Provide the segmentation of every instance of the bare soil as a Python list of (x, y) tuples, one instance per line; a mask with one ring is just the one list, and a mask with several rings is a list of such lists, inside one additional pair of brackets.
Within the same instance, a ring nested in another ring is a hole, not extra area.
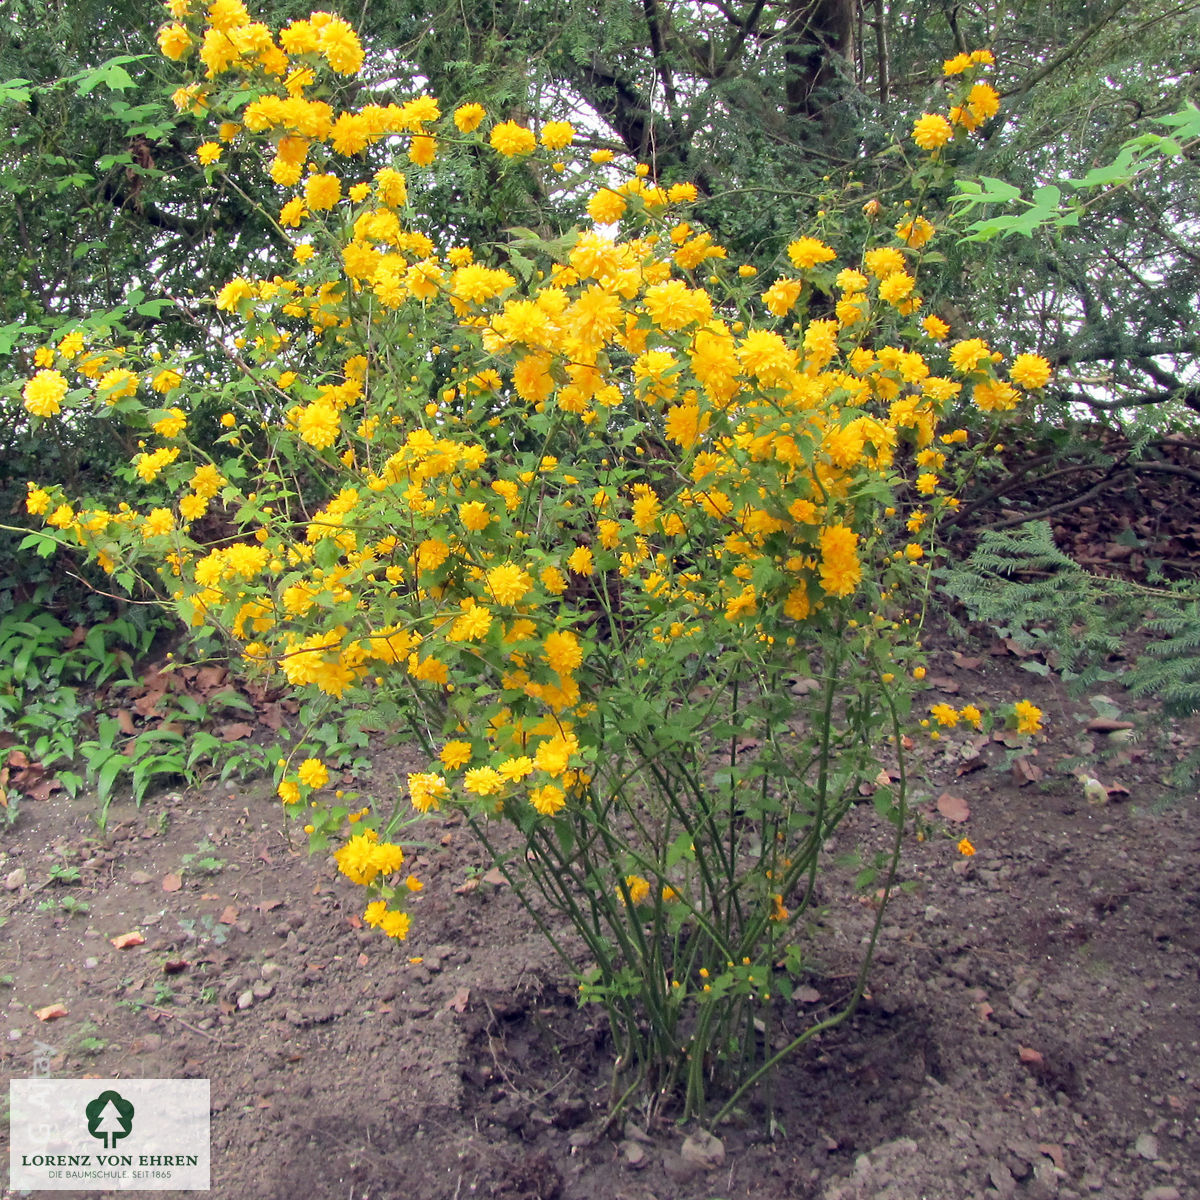
[[(32, 1075), (36, 1041), (50, 1044), (55, 1076), (208, 1077), (212, 1091), (212, 1195), (219, 1200), (455, 1200), (472, 1195), (513, 1200), (708, 1200), (759, 1197), (811, 1200), (977, 1200), (981, 1198), (1175, 1200), (1200, 1196), (1200, 888), (1197, 801), (1165, 781), (1198, 733), (1107, 686), (1105, 694), (1133, 730), (1087, 727), (1112, 709), (1094, 697), (1070, 702), (1058, 684), (1020, 669), (1024, 660), (1001, 645), (953, 646), (946, 640), (928, 679), (928, 701), (999, 703), (1026, 696), (1045, 709), (1048, 729), (1035, 754), (956, 730), (919, 748), (922, 841), (909, 839), (900, 891), (890, 906), (867, 997), (852, 1020), (803, 1049), (720, 1135), (722, 1162), (704, 1167), (681, 1153), (690, 1130), (640, 1110), (604, 1129), (611, 1053), (600, 1013), (575, 1005), (573, 983), (507, 889), (484, 879), (488, 864), (452, 816), (428, 821), (416, 831), (423, 891), (414, 897), (411, 939), (394, 944), (361, 925), (361, 892), (297, 844), (268, 786), (161, 794), (137, 808), (115, 804), (102, 834), (87, 803), (58, 796), (25, 805), (15, 826), (0, 835), (0, 1006), (0, 1077)], [(838, 1004), (873, 909), (835, 874), (827, 883), (815, 974), (781, 1023), (792, 1026)], [(867, 799), (837, 835), (838, 849), (879, 843), (884, 833)], [(390, 797), (409, 762), (393, 750), (358, 790)], [(119, 950), (109, 939), (136, 930), (145, 941)], [(965, 833), (979, 852), (966, 859), (955, 848)], [(54, 1004), (67, 1014), (44, 1022), (36, 1012)]]

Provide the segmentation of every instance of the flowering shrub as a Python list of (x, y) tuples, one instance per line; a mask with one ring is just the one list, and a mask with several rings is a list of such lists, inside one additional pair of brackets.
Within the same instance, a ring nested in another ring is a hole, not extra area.
[[(697, 190), (569, 152), (575, 133), (565, 121), (531, 129), (466, 102), (447, 113), (433, 96), (337, 110), (338, 79), (358, 72), (365, 54), (349, 24), (320, 11), (274, 35), (235, 0), (216, 0), (204, 15), (172, 0), (162, 52), (201, 69), (175, 99), (219, 124), (197, 158), (211, 172), (232, 156), (264, 155), (284, 198), (270, 218), (291, 247), (287, 265), (250, 264), (215, 296), (213, 346), (229, 367), (225, 382), (159, 348), (158, 358), (73, 337), (39, 351), (25, 406), (43, 420), (72, 407), (104, 406), (145, 423), (146, 441), (133, 462), (146, 502), (103, 512), (31, 484), (27, 507), (114, 573), (152, 572), (191, 625), (226, 631), (250, 669), (326, 698), (334, 713), (367, 703), (424, 747), (428, 768), (407, 778), (408, 801), (419, 812), (458, 807), (540, 922), (548, 907), (567, 916), (586, 947), (582, 994), (609, 1010), (622, 1082), (665, 1090), (682, 1081), (687, 1113), (704, 1113), (707, 1088), (750, 1079), (764, 1056), (761, 1025), (807, 964), (804, 938), (825, 842), (871, 780), (879, 814), (896, 825), (891, 849), (861, 876), (892, 883), (907, 808), (905, 749), (928, 564), (968, 434), (943, 422), (964, 401), (999, 415), (1049, 378), (1045, 361), (1023, 354), (1009, 367), (979, 338), (946, 345), (946, 323), (921, 313), (918, 269), (937, 228), (912, 204), (871, 245), (837, 246), (836, 228), (795, 238), (781, 274), (764, 288), (689, 216)], [(555, 242), (528, 236), (487, 248), (456, 245), (422, 219), (421, 198), (434, 174), (481, 153), (547, 174), (596, 221)], [(396, 939), (408, 934), (404, 856), (385, 806), (353, 813), (326, 803), (329, 769), (318, 757), (281, 771), (278, 793), (320, 847), (334, 838), (340, 871), (370, 892), (364, 919)], [(949, 112), (918, 118), (916, 196), (951, 144), (995, 114), (984, 52), (946, 64), (957, 91)], [(189, 442), (189, 413), (216, 391), (224, 400), (218, 462)], [(930, 715), (941, 727), (984, 720), (977, 708), (940, 705)], [(1015, 718), (1032, 733), (1036, 709)]]

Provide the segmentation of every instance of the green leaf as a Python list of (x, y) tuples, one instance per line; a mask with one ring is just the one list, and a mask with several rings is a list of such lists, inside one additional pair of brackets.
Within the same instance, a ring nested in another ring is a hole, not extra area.
[(15, 78), (0, 82), (0, 105), (12, 103), (26, 103), (32, 98), (31, 81), (23, 78)]

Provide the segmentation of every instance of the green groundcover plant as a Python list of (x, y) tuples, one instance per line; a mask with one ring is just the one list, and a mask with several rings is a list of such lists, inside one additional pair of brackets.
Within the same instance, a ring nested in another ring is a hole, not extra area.
[[(366, 55), (349, 23), (320, 11), (273, 34), (234, 0), (217, 0), (206, 12), (173, 0), (159, 46), (190, 71), (174, 101), (211, 124), (196, 154), (206, 172), (266, 169), (282, 192), (278, 210), (262, 214), (288, 247), (284, 262), (251, 262), (214, 297), (208, 359), (75, 333), (40, 348), (23, 400), (36, 420), (107, 410), (146, 430), (133, 465), (142, 491), (112, 511), (31, 483), (27, 503), (52, 539), (81, 548), (123, 586), (149, 580), (191, 627), (224, 632), (245, 665), (343, 713), (362, 705), (424, 750), (427, 769), (407, 776), (408, 812), (458, 808), (580, 980), (581, 997), (607, 1009), (615, 1045), (614, 1098), (680, 1096), (683, 1115), (719, 1119), (773, 1061), (772, 1007), (809, 968), (816, 888), (830, 834), (864, 793), (892, 828), (889, 851), (863, 864), (860, 885), (879, 888), (873, 948), (906, 826), (910, 732), (985, 721), (974, 705), (914, 712), (920, 625), (938, 524), (976, 452), (958, 418), (969, 408), (995, 425), (1051, 375), (1044, 359), (1020, 354), (1007, 367), (981, 338), (949, 343), (947, 323), (923, 312), (918, 279), (939, 229), (921, 210), (928, 187), (949, 177), (955, 151), (998, 110), (985, 50), (946, 63), (948, 107), (913, 124), (911, 197), (894, 212), (868, 201), (871, 238), (849, 242), (834, 215), (789, 244), (778, 276), (765, 287), (690, 216), (696, 188), (658, 185), (645, 164), (622, 173), (606, 152), (577, 153), (566, 121), (531, 128), (466, 101), (447, 111), (428, 94), (395, 101), (351, 88)], [(409, 932), (402, 810), (384, 799), (352, 812), (331, 793), (329, 764), (315, 757), (280, 763), (278, 795), (346, 876), (368, 892), (364, 920), (397, 940)], [(463, 246), (428, 218), (421, 199), (466, 156), (486, 156), (578, 204), (579, 226), (556, 238), (499, 229), (492, 245)], [(189, 413), (218, 401), (223, 433), (208, 453), (189, 439)], [(844, 1009), (792, 1038), (788, 1050), (847, 1015), (865, 988), (865, 962)], [(1033, 736), (1041, 713), (1022, 702), (1007, 717)]]

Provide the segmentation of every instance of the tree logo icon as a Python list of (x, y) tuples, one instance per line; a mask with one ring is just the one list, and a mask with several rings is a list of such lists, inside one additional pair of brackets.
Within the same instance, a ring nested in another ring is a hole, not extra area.
[(114, 1090), (106, 1090), (86, 1105), (85, 1110), (89, 1132), (93, 1137), (103, 1140), (104, 1148), (111, 1150), (119, 1139), (127, 1137), (131, 1130), (135, 1110), (133, 1104)]

